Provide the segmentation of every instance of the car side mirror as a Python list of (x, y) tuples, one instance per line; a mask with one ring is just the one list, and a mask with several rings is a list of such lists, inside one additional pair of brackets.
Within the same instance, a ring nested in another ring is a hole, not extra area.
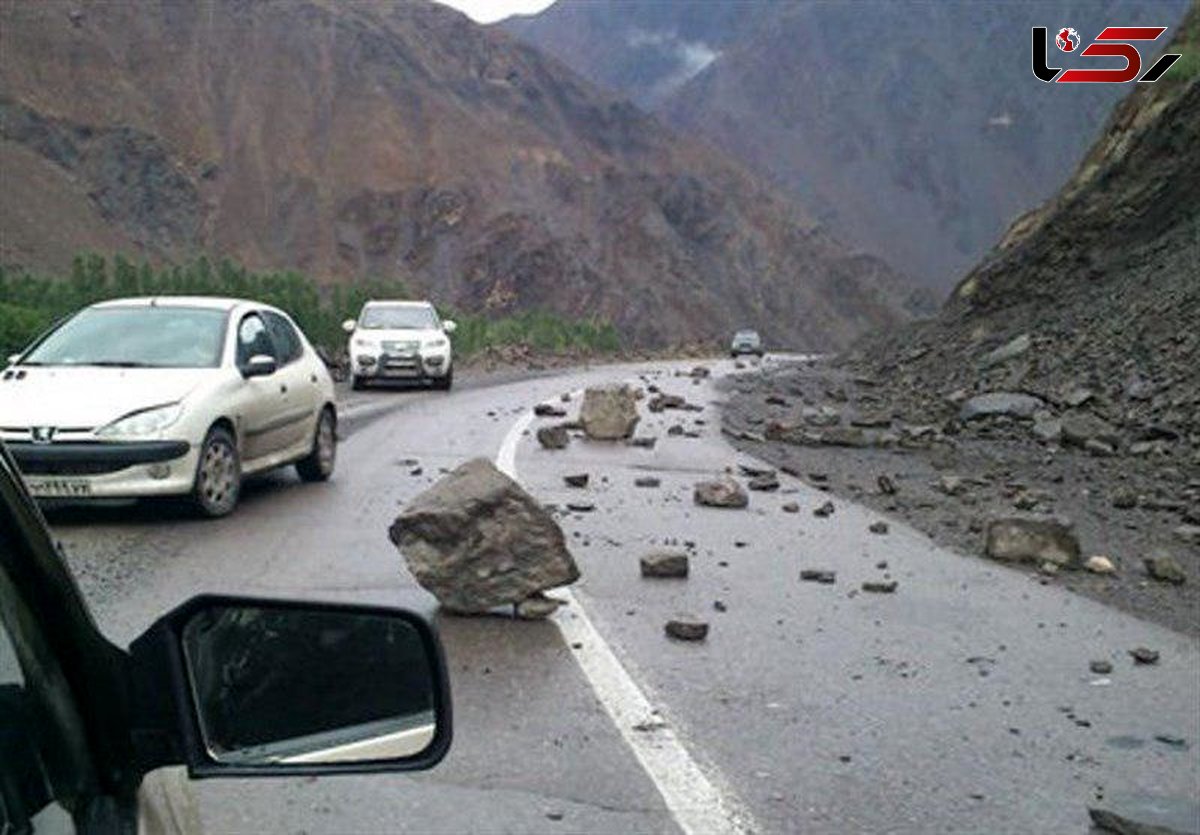
[(251, 357), (242, 369), (242, 374), (244, 378), (248, 379), (256, 377), (263, 377), (273, 375), (277, 369), (277, 362), (273, 357), (263, 354), (259, 354)]
[(439, 641), (423, 618), (404, 610), (352, 605), (210, 596), (200, 596), (163, 617), (131, 646), (132, 691), (144, 704), (134, 706), (135, 723), (148, 716), (151, 727), (134, 728), (138, 760), (145, 771), (167, 764), (186, 763), (191, 777), (312, 774), (421, 770), (437, 765), (448, 750), (452, 734), (449, 683)]
[(15, 353), (7, 356), (7, 365), (11, 366), (16, 364), (22, 355), (19, 353)]
[(357, 322), (353, 319), (348, 319), (343, 321), (342, 328), (346, 333), (351, 334), (357, 329)]
[(457, 327), (457, 323), (452, 320), (445, 320), (442, 324), (443, 331), (447, 334), (452, 334), (456, 331)]

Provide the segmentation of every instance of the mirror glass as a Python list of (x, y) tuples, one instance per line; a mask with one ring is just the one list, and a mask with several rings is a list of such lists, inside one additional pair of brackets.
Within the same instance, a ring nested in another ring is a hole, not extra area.
[(431, 744), (436, 732), (432, 663), (419, 631), (403, 617), (378, 612), (311, 607), (215, 604), (198, 612), (183, 626), (182, 647), (204, 745), (216, 762), (240, 765), (317, 764), (391, 760), (419, 755)]

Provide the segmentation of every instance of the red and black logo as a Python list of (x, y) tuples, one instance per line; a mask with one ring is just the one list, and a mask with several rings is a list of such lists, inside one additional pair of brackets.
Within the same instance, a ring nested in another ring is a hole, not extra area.
[[(1032, 68), (1034, 76), (1044, 82), (1071, 83), (1125, 83), (1136, 79), (1140, 82), (1154, 83), (1182, 56), (1178, 54), (1163, 54), (1141, 77), (1142, 56), (1132, 42), (1155, 41), (1166, 31), (1168, 27), (1106, 27), (1096, 39), (1077, 54), (1084, 58), (1106, 57), (1123, 58), (1126, 62), (1124, 68), (1090, 69), (1073, 68), (1065, 70), (1049, 66), (1048, 27), (1032, 27)], [(1062, 27), (1055, 34), (1055, 44), (1064, 53), (1075, 53), (1082, 39), (1073, 28)]]

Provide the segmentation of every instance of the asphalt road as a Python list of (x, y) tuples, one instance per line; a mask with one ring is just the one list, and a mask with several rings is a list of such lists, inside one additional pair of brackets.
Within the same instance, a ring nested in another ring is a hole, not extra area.
[[(1088, 808), (1127, 794), (1195, 800), (1200, 790), (1200, 643), (989, 563), (948, 553), (894, 520), (886, 536), (867, 532), (877, 513), (840, 501), (829, 519), (812, 516), (828, 496), (785, 476), (780, 493), (754, 493), (746, 511), (697, 508), (690, 499), (694, 481), (749, 461), (722, 440), (712, 383), (672, 376), (682, 362), (565, 371), (525, 381), (463, 387), (451, 393), (386, 391), (347, 394), (337, 473), (328, 485), (304, 485), (288, 472), (255, 481), (233, 517), (209, 523), (159, 505), (60, 511), (50, 519), (106, 634), (126, 644), (163, 611), (202, 590), (414, 606), (436, 618), (450, 661), (456, 720), (454, 749), (431, 774), (256, 781), (215, 780), (192, 784), (205, 824), (211, 832), (675, 832), (680, 831), (1086, 833)], [(398, 507), (449, 468), (472, 456), (497, 457), (508, 438), (509, 467), (545, 502), (589, 501), (596, 510), (561, 516), (583, 576), (555, 623), (439, 616), (432, 599), (416, 586), (385, 533)], [(640, 377), (705, 405), (704, 411), (644, 416), (637, 434), (658, 436), (654, 449), (573, 441), (565, 452), (542, 451), (527, 430), (532, 404), (599, 382)], [(638, 577), (638, 557), (655, 547), (694, 542), (691, 578), (653, 582)], [(673, 643), (662, 635), (663, 622), (678, 613), (692, 613), (712, 624), (704, 644)], [(859, 583), (887, 575), (900, 583), (894, 594), (863, 594)], [(1155, 666), (1135, 666), (1126, 651), (1140, 645), (1158, 649), (1163, 659)], [(834, 586), (799, 581), (803, 567), (836, 570)], [(589, 471), (591, 488), (567, 489), (563, 474)], [(1089, 674), (1088, 661), (1104, 658), (1115, 666), (1108, 677)], [(676, 421), (700, 431), (699, 439), (666, 435)], [(659, 488), (635, 488), (634, 478), (653, 473), (663, 480)], [(646, 701), (657, 712), (648, 727), (637, 711)], [(801, 504), (798, 515), (779, 510), (787, 500)]]

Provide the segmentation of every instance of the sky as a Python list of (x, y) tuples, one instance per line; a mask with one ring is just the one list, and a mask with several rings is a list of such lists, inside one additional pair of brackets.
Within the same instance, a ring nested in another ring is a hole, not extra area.
[(438, 1), (458, 9), (480, 23), (491, 23), (514, 14), (530, 14), (538, 12), (552, 4), (555, 0), (440, 0)]

